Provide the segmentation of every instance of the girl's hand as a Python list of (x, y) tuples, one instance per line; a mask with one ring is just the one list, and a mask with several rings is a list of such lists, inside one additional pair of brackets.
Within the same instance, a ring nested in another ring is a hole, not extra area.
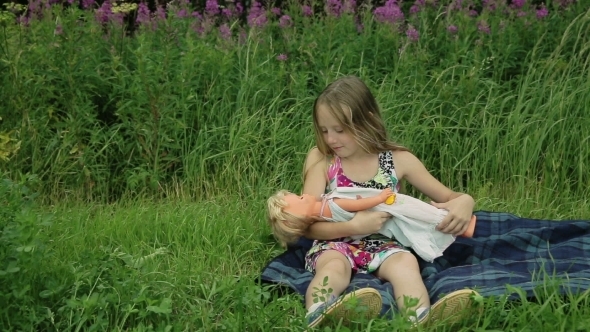
[(467, 229), (472, 216), (475, 203), (474, 199), (470, 195), (464, 194), (444, 203), (430, 202), (433, 206), (447, 210), (448, 214), (437, 227), (438, 230), (444, 233), (452, 234), (456, 236), (463, 234)]
[(349, 222), (354, 228), (354, 235), (374, 234), (379, 232), (383, 225), (391, 216), (389, 213), (380, 211), (365, 211), (358, 211), (355, 216)]

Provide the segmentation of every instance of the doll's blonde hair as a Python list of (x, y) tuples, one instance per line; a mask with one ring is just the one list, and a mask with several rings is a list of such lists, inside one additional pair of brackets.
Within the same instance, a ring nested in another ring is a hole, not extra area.
[(300, 237), (304, 235), (309, 226), (314, 222), (314, 219), (292, 214), (284, 211), (284, 208), (288, 206), (288, 205), (284, 198), (287, 194), (291, 194), (286, 190), (280, 190), (267, 200), (267, 205), (268, 221), (274, 236), (281, 245), (285, 247), (289, 244), (296, 243)]

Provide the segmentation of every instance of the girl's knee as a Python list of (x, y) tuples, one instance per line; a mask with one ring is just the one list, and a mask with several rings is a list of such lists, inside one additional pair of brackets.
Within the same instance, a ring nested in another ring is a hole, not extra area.
[(418, 267), (418, 261), (416, 257), (412, 253), (406, 252), (401, 252), (388, 257), (393, 261), (394, 261), (396, 265), (408, 266), (412, 266)]
[(349, 261), (345, 255), (337, 251), (329, 250), (322, 254), (318, 259), (316, 265), (316, 274), (320, 271), (324, 270), (328, 270), (342, 274), (351, 274), (352, 267)]

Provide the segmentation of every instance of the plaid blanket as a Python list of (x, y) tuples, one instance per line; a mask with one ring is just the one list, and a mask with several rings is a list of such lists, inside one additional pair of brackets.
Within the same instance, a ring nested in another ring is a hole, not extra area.
[[(431, 264), (418, 258), (424, 283), (429, 291), (431, 303), (448, 293), (460, 289), (468, 288), (477, 290), (482, 296), (507, 296), (511, 298), (519, 298), (517, 290), (529, 298), (534, 298), (539, 288), (549, 286), (560, 294), (577, 293), (590, 288), (590, 220), (568, 220), (564, 221), (544, 220), (522, 218), (508, 213), (477, 211), (477, 225), (473, 238), (459, 237), (444, 253)], [(301, 239), (299, 243), (272, 260), (264, 267), (260, 278), (262, 282), (283, 286), (289, 290), (304, 295), (313, 275), (304, 269), (304, 255), (313, 242), (307, 239)], [(392, 284), (380, 280), (372, 275), (358, 274), (354, 276), (345, 293), (357, 288), (370, 287), (377, 289), (383, 297), (382, 315), (393, 314), (395, 307)]]

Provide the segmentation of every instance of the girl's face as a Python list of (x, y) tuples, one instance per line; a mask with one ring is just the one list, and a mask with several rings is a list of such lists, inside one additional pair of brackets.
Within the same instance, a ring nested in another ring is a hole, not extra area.
[(332, 113), (329, 107), (319, 104), (317, 107), (317, 124), (322, 134), (322, 137), (324, 141), (339, 158), (347, 158), (362, 150), (351, 133), (347, 131), (339, 121)]
[(313, 211), (317, 201), (316, 201), (315, 197), (307, 194), (304, 194), (300, 196), (291, 193), (286, 195), (285, 195), (284, 199), (288, 206), (284, 208), (284, 211), (291, 214), (300, 216), (309, 217), (313, 216)]

